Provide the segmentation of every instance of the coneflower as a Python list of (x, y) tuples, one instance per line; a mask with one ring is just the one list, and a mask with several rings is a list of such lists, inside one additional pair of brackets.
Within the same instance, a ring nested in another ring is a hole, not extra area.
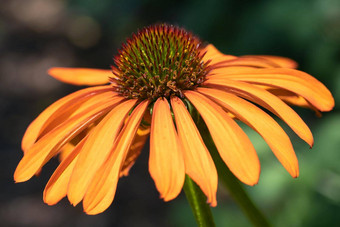
[(22, 141), (24, 155), (15, 172), (14, 177), (16, 182), (28, 181), (53, 157), (61, 153), (61, 162), (50, 179), (44, 191), (44, 201), (52, 206), (66, 196), (74, 206), (83, 200), (84, 211), (89, 214), (97, 214), (106, 210), (114, 200), (118, 179), (127, 173), (136, 160), (150, 133), (149, 171), (162, 198), (166, 201), (176, 198), (182, 189), (186, 174), (197, 183), (206, 196), (211, 206), (215, 206), (218, 180), (217, 172), (211, 156), (192, 117), (194, 113), (203, 119), (216, 146), (220, 156), (233, 174), (242, 182), (249, 185), (254, 185), (258, 182), (260, 173), (260, 163), (254, 148), (248, 137), (235, 121), (240, 120), (252, 128), (262, 136), (283, 166), (293, 178), (299, 175), (298, 162), (289, 137), (275, 120), (260, 107), (266, 109), (283, 120), (298, 136), (313, 147), (313, 137), (308, 127), (295, 111), (286, 104), (308, 107), (321, 111), (329, 111), (334, 107), (334, 101), (332, 95), (324, 85), (308, 74), (293, 68), (297, 66), (295, 62), (287, 58), (272, 56), (235, 56), (222, 54), (211, 44), (204, 46), (198, 38), (184, 29), (169, 25), (162, 24), (144, 28), (127, 40), (114, 58), (114, 65), (111, 70), (76, 68), (50, 68), (49, 75), (69, 84), (94, 86), (73, 93), (55, 102), (39, 115), (29, 126)]

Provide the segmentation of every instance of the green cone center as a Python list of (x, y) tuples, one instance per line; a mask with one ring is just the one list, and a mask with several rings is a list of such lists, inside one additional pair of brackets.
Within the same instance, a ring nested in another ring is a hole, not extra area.
[(164, 97), (168, 98), (173, 95), (183, 98), (183, 90), (192, 90), (199, 86), (203, 82), (208, 71), (207, 66), (208, 63), (203, 61), (203, 56), (201, 44), (199, 39), (183, 29), (174, 26), (161, 24), (144, 28), (127, 40), (126, 44), (123, 44), (117, 56), (115, 56), (114, 61), (117, 69), (113, 70), (114, 77), (111, 78), (116, 91), (127, 98), (149, 99), (154, 100), (160, 97)]

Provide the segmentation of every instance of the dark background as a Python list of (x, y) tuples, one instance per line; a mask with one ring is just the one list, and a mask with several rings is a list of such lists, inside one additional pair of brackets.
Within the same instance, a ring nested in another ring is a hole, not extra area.
[[(113, 57), (122, 42), (139, 28), (159, 22), (166, 22), (182, 26), (196, 34), (203, 40), (214, 45), (225, 53), (236, 55), (255, 54), (278, 55), (289, 57), (299, 61), (300, 69), (309, 73), (324, 83), (332, 91), (337, 103), (340, 98), (340, 0), (314, 0), (208, 1), (104, 0), (99, 1), (89, 0), (0, 0), (0, 140), (1, 144), (0, 161), (0, 226), (196, 226), (193, 216), (183, 194), (173, 201), (166, 203), (161, 201), (147, 170), (148, 150), (144, 150), (129, 176), (120, 180), (114, 202), (105, 213), (95, 216), (86, 216), (80, 206), (73, 208), (66, 199), (51, 207), (42, 202), (42, 191), (58, 162), (54, 160), (45, 166), (41, 175), (25, 183), (15, 184), (12, 175), (22, 155), (20, 144), (24, 132), (29, 123), (45, 108), (54, 101), (79, 88), (61, 83), (48, 76), (46, 70), (53, 66), (109, 68)], [(334, 226), (340, 223), (340, 110), (336, 107), (332, 112), (323, 114), (322, 118), (316, 117), (313, 111), (295, 108), (310, 127), (314, 135), (315, 145), (311, 150), (286, 127), (298, 156), (300, 165), (300, 178), (292, 179), (275, 158), (261, 138), (249, 129), (245, 129), (258, 151), (263, 169), (258, 186), (247, 188), (251, 196), (275, 226)], [(217, 226), (251, 226), (247, 220), (222, 186), (218, 190), (218, 206), (212, 209)]]

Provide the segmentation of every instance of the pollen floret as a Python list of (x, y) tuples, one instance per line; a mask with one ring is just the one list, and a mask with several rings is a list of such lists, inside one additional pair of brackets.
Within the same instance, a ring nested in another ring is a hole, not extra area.
[(117, 69), (113, 66), (113, 72), (114, 76), (111, 79), (117, 92), (121, 93), (126, 98), (148, 99), (155, 100), (159, 97), (164, 97), (168, 98), (173, 95), (184, 97), (182, 91), (194, 89), (204, 82), (207, 73), (209, 69), (207, 66), (209, 62), (203, 62), (204, 53), (202, 53), (201, 41), (190, 33), (183, 29), (169, 25), (162, 24), (146, 27), (135, 34), (123, 44), (118, 54), (114, 59)]

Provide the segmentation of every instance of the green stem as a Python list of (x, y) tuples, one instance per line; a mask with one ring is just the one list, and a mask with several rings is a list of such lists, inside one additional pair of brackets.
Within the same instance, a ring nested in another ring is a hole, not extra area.
[(203, 139), (206, 145), (210, 152), (215, 164), (218, 174), (219, 178), (227, 188), (230, 194), (240, 207), (245, 214), (249, 219), (254, 226), (264, 227), (271, 226), (267, 220), (261, 211), (255, 205), (247, 194), (242, 185), (236, 177), (231, 173), (229, 169), (221, 158), (217, 150), (208, 130), (205, 124), (201, 119), (197, 125)]
[(215, 226), (215, 225), (211, 211), (210, 207), (209, 206), (206, 201), (208, 200), (201, 190), (193, 180), (187, 175), (186, 176), (184, 186), (184, 191), (195, 217), (197, 223), (199, 227), (211, 227)]

